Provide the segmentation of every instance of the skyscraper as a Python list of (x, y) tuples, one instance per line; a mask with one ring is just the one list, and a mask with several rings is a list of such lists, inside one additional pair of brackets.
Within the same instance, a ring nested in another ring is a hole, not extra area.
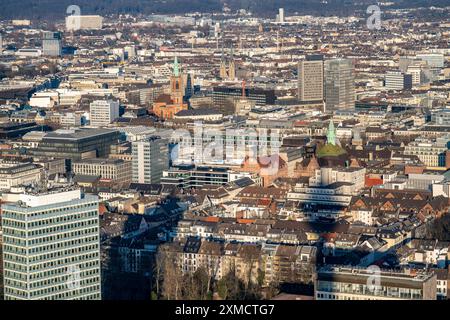
[(326, 111), (345, 110), (354, 110), (355, 106), (355, 95), (354, 72), (353, 64), (351, 59), (333, 59), (325, 62), (325, 91)]
[(83, 195), (79, 189), (58, 189), (42, 192), (35, 190), (19, 194), (4, 194), (4, 200), (13, 203), (2, 204), (3, 255), (4, 267), (4, 294), (6, 300), (101, 300), (100, 250), (99, 233), (98, 196)]
[(168, 141), (158, 136), (153, 136), (142, 140), (133, 142), (132, 147), (132, 181), (136, 183), (160, 183), (163, 171), (169, 169), (169, 160)]
[(43, 43), (42, 41), (43, 49), (43, 55), (50, 56), (60, 56), (61, 54), (62, 47), (61, 42), (61, 33), (57, 32), (49, 32), (47, 31), (43, 33)]
[(285, 22), (285, 19), (284, 8), (279, 8), (278, 21), (278, 22), (283, 23)]
[(104, 126), (109, 124), (119, 117), (119, 102), (111, 100), (106, 101), (104, 100), (96, 100), (90, 104), (90, 124), (93, 126)]
[(299, 62), (298, 71), (298, 97), (299, 101), (304, 102), (319, 102), (323, 101), (324, 93), (323, 87), (324, 75), (324, 70), (323, 55), (310, 55), (312, 56), (307, 56), (305, 60)]

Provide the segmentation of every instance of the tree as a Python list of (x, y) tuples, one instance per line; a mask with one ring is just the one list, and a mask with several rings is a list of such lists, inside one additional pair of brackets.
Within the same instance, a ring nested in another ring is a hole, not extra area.
[(199, 267), (194, 273), (185, 275), (183, 283), (183, 299), (192, 300), (206, 300), (211, 289), (208, 286), (209, 281), (209, 277), (204, 267)]
[(159, 297), (161, 293), (160, 290), (160, 284), (163, 280), (163, 274), (165, 263), (165, 261), (166, 255), (164, 251), (160, 249), (157, 253), (156, 256), (156, 260), (154, 266), (153, 275), (154, 273), (154, 279), (156, 287), (156, 295)]
[(157, 265), (159, 264), (156, 270), (155, 275), (157, 272), (157, 283), (162, 277), (162, 290), (161, 294), (164, 298), (169, 299), (173, 299), (177, 300), (182, 298), (183, 280), (183, 276), (179, 268), (177, 261), (177, 255), (170, 250), (170, 245), (165, 246), (161, 246), (160, 249), (161, 250), (159, 258), (157, 260)]

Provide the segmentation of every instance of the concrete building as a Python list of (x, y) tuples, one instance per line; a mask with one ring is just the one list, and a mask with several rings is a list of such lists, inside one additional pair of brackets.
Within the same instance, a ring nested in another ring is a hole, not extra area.
[(132, 169), (131, 162), (118, 159), (97, 158), (93, 159), (87, 159), (79, 161), (72, 162), (72, 169), (73, 173), (81, 175), (101, 176), (102, 179), (112, 180), (118, 183), (124, 184), (131, 183)]
[(326, 186), (335, 183), (348, 183), (353, 184), (354, 192), (356, 192), (364, 188), (365, 182), (365, 178), (366, 168), (355, 168), (351, 167), (345, 168), (331, 168), (323, 167), (315, 170), (315, 174), (309, 179), (309, 186)]
[(36, 156), (43, 156), (63, 158), (64, 159), (77, 160), (89, 158), (104, 157), (108, 156), (110, 152), (111, 146), (117, 143), (120, 135), (119, 131), (107, 129), (61, 129), (49, 133), (45, 135), (37, 148), (31, 150), (31, 153)]
[(419, 64), (413, 64), (415, 65), (410, 65), (407, 69), (407, 73), (412, 75), (412, 85), (415, 86), (419, 86), (425, 82), (425, 76), (423, 70), (423, 66)]
[(355, 106), (355, 100), (354, 67), (351, 59), (333, 59), (325, 62), (325, 91), (326, 111), (345, 110), (354, 110)]
[(44, 32), (43, 35), (42, 46), (43, 44), (43, 55), (48, 56), (60, 56), (62, 51), (62, 46), (61, 42), (62, 40), (61, 33), (57, 32)]
[(448, 147), (448, 143), (450, 138), (442, 138), (434, 140), (430, 140), (420, 138), (408, 144), (405, 148), (404, 155), (415, 155), (428, 167), (446, 167), (446, 152), (449, 148)]
[(386, 73), (385, 78), (385, 89), (388, 90), (408, 90), (412, 88), (412, 75), (399, 72), (400, 71), (390, 71)]
[(60, 125), (63, 127), (77, 127), (81, 126), (84, 122), (84, 117), (82, 113), (76, 112), (67, 112), (60, 115)]
[(181, 166), (173, 167), (169, 170), (164, 171), (161, 179), (161, 183), (167, 185), (173, 185), (182, 188), (200, 187), (204, 185), (224, 185), (230, 182), (230, 170), (225, 167), (214, 167), (200, 166), (196, 167), (192, 165)]
[(151, 137), (138, 141), (132, 142), (132, 181), (136, 183), (160, 183), (163, 171), (169, 169), (169, 160), (168, 141), (157, 136), (151, 136)]
[(312, 56), (307, 56), (305, 60), (299, 62), (298, 71), (298, 97), (299, 101), (304, 102), (323, 102), (324, 94), (324, 88), (323, 84), (324, 80), (324, 63), (322, 55), (310, 55)]
[(445, 126), (450, 126), (450, 108), (446, 108), (432, 113), (431, 118), (432, 116), (432, 123), (433, 121), (436, 125)]
[(3, 255), (4, 269), (4, 292), (6, 300), (101, 300), (100, 254), (99, 235), (98, 198), (95, 196), (83, 195), (79, 189), (56, 189), (44, 192), (40, 192), (36, 190), (18, 194), (7, 194), (4, 200), (12, 203), (2, 204)]
[(331, 267), (327, 266), (319, 270), (315, 282), (315, 299), (318, 300), (436, 300), (436, 276), (433, 272), (409, 270), (399, 272), (380, 270), (379, 273), (372, 272), (368, 272), (368, 269), (364, 269), (345, 267)]
[(278, 18), (278, 22), (283, 23), (285, 22), (285, 15), (284, 8), (279, 8)]
[[(254, 102), (256, 106), (260, 106), (271, 105), (275, 104), (276, 96), (274, 90), (268, 89), (252, 88), (230, 87), (222, 86), (218, 86), (213, 88), (212, 96), (214, 105), (216, 109), (224, 114), (232, 114), (235, 112), (234, 107), (236, 101), (245, 98), (250, 101)], [(229, 111), (230, 106), (234, 109)]]
[(41, 178), (41, 166), (31, 163), (9, 162), (4, 160), (0, 162), (0, 190), (5, 190), (9, 191), (13, 187), (23, 185), (30, 185), (34, 183), (38, 183)]
[(106, 126), (110, 124), (119, 117), (119, 101), (107, 100), (108, 101), (102, 100), (96, 100), (90, 104), (90, 125), (98, 127), (102, 126)]

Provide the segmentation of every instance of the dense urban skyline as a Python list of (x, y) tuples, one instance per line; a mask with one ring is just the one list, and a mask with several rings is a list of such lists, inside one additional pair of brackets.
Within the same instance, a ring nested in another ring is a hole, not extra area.
[[(60, 2), (29, 1), (29, 8), (19, 12), (12, 1), (5, 4), (6, 12), (0, 13), (0, 276), (0, 300), (154, 300), (253, 301), (302, 300), (447, 300), (449, 296), (450, 252), (450, 9), (443, 0), (432, 6), (426, 1), (357, 2), (341, 1), (266, 1), (257, 6), (255, 1), (207, 1), (200, 10), (199, 3), (162, 1), (111, 2), (107, 8), (102, 1)], [(189, 314), (183, 303), (180, 313)]]

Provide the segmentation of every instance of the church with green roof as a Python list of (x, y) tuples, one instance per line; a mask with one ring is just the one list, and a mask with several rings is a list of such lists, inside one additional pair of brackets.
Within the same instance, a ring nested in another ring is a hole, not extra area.
[(346, 154), (346, 151), (336, 143), (336, 130), (335, 128), (332, 120), (330, 120), (330, 121), (327, 132), (327, 142), (325, 145), (318, 149), (317, 153), (317, 157), (319, 158), (328, 157), (338, 157), (342, 155)]

